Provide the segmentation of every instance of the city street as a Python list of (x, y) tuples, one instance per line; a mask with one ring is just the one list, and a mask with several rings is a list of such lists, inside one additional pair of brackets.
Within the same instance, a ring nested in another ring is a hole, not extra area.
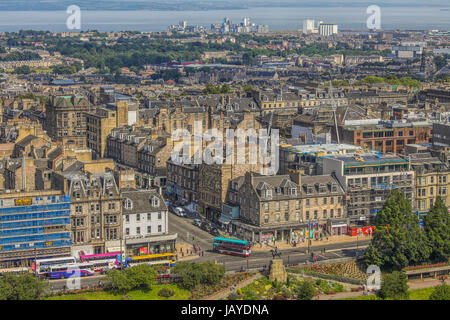
[[(271, 251), (253, 251), (250, 257), (246, 258), (221, 254), (212, 252), (212, 244), (214, 236), (192, 224), (192, 219), (190, 218), (176, 216), (175, 214), (169, 212), (169, 232), (178, 234), (178, 241), (199, 246), (203, 251), (205, 255), (190, 260), (196, 262), (211, 261), (224, 265), (227, 272), (239, 271), (241, 269), (261, 269), (269, 266), (272, 256)], [(359, 240), (357, 245), (356, 240), (342, 243), (318, 244), (312, 241), (311, 250), (317, 258), (317, 261), (334, 260), (338, 261), (344, 258), (350, 258), (355, 257), (357, 247), (360, 252), (368, 246), (371, 240)], [(311, 254), (307, 253), (307, 248), (304, 244), (290, 249), (278, 249), (285, 264), (300, 264), (311, 263)], [(81, 287), (91, 286), (97, 286), (100, 281), (104, 281), (105, 275), (96, 275), (91, 277), (79, 278)], [(69, 282), (76, 283), (73, 279), (50, 280), (50, 286), (55, 290), (61, 290), (66, 286), (70, 287)], [(326, 254), (322, 255), (320, 251), (326, 247)]]

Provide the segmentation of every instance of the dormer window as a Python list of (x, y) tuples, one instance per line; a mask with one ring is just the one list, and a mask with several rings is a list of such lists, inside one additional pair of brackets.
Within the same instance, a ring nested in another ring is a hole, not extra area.
[(295, 188), (291, 188), (291, 195), (295, 196), (296, 194), (297, 196), (297, 189)]
[(153, 197), (152, 200), (152, 206), (155, 207), (159, 207), (160, 203), (160, 202), (159, 198), (155, 197)]
[(133, 203), (130, 199), (126, 198), (123, 203), (124, 208), (128, 210), (131, 210), (133, 207)]
[(272, 198), (272, 190), (266, 190), (266, 198)]

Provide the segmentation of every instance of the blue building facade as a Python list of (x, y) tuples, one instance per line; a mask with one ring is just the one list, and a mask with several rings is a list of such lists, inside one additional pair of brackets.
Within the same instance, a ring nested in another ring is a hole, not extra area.
[(4, 267), (31, 266), (35, 258), (47, 258), (70, 255), (71, 238), (70, 231), (70, 196), (62, 195), (54, 191), (47, 192), (34, 192), (28, 193), (4, 194), (0, 195), (0, 265)]

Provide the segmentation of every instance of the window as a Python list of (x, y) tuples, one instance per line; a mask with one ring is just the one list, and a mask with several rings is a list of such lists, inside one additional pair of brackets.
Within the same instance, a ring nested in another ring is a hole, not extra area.
[(151, 219), (151, 213), (147, 213), (147, 220), (150, 221)]
[(162, 226), (160, 225), (158, 225), (158, 232), (162, 232)]
[(162, 218), (162, 214), (160, 211), (158, 214), (158, 220), (161, 220)]
[(341, 210), (342, 209), (338, 208), (337, 215), (339, 217), (341, 217)]
[(140, 227), (136, 227), (136, 234), (140, 234)]
[(269, 216), (267, 213), (264, 217), (264, 221), (266, 224), (269, 223)]
[(289, 201), (285, 201), (285, 210), (289, 210)]
[(327, 210), (325, 210), (327, 209), (323, 210), (323, 218), (326, 219), (327, 217)]
[(318, 219), (318, 212), (316, 209), (314, 212), (314, 219)]
[(280, 203), (278, 202), (276, 202), (276, 211), (279, 211), (280, 209)]
[(140, 214), (136, 214), (136, 221), (140, 221)]
[(289, 221), (289, 213), (285, 213), (285, 221)]
[(300, 200), (296, 200), (296, 206), (295, 206), (297, 210), (300, 208)]
[(330, 209), (330, 218), (334, 218), (334, 209)]
[(151, 226), (147, 226), (147, 233), (150, 234), (151, 234)]
[(124, 229), (126, 230), (126, 235), (129, 235), (130, 233), (130, 229), (128, 228)]
[(264, 203), (264, 211), (267, 212), (269, 211), (269, 203), (265, 202), (267, 203)]
[(305, 219), (308, 220), (310, 219), (310, 212), (308, 211), (306, 211), (305, 215)]
[(129, 216), (130, 215), (125, 215), (125, 219), (127, 223), (128, 222), (130, 221)]
[(280, 222), (280, 214), (276, 214), (276, 222)]
[(327, 197), (323, 198), (323, 204), (326, 205), (327, 203), (327, 198), (325, 198)]
[(310, 199), (306, 199), (306, 206), (310, 206)]

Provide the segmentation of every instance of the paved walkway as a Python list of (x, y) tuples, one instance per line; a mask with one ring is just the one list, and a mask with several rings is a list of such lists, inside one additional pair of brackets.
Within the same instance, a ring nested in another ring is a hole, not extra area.
[[(331, 236), (327, 239), (319, 240), (311, 240), (311, 246), (323, 245), (343, 243), (351, 242), (355, 242), (357, 239), (354, 237), (346, 235), (339, 236)], [(270, 241), (269, 246), (263, 244), (261, 245), (257, 243), (252, 247), (252, 251), (269, 251), (273, 249), (274, 243)], [(274, 244), (279, 249), (289, 249), (296, 248), (291, 244), (289, 244), (284, 241), (278, 241)], [(297, 248), (307, 248), (308, 244), (307, 242), (297, 243)], [(358, 240), (363, 241), (372, 239), (372, 236), (359, 236)]]
[[(443, 282), (436, 279), (427, 279), (423, 280), (417, 279), (408, 281), (409, 290), (413, 290), (434, 287), (439, 285)], [(330, 295), (323, 294), (312, 299), (316, 300), (336, 300), (348, 298), (359, 297), (363, 295), (361, 290), (357, 292), (343, 292)], [(446, 283), (450, 285), (450, 279), (446, 279)], [(370, 292), (369, 295), (374, 295), (374, 292)]]
[(178, 257), (178, 261), (186, 261), (195, 259), (199, 257), (199, 255), (195, 253), (194, 249), (192, 244), (190, 244), (183, 242), (177, 242), (176, 245), (176, 252)]
[(260, 273), (256, 273), (255, 275), (249, 278), (244, 280), (239, 283), (233, 288), (233, 286), (227, 288), (214, 294), (207, 297), (202, 298), (201, 300), (220, 300), (224, 299), (230, 295), (233, 291), (246, 286), (255, 281), (262, 276)]

